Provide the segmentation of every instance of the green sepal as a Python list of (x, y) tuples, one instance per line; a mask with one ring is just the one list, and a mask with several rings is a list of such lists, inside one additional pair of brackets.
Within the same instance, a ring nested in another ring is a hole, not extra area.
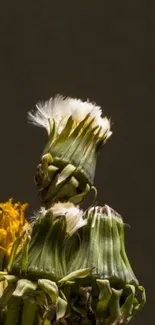
[(76, 149), (73, 154), (71, 158), (72, 163), (76, 166), (81, 170), (83, 170), (87, 178), (87, 182), (88, 182), (92, 185), (94, 180), (94, 176), (96, 165), (96, 140), (94, 136), (93, 137), (93, 132), (94, 132), (96, 128), (94, 128), (92, 129), (83, 135), (83, 134), (78, 137), (78, 142), (76, 146)]
[[(88, 149), (90, 145), (88, 142), (88, 138), (93, 138), (93, 134), (91, 130), (89, 133), (89, 129), (92, 123), (93, 123), (93, 118), (88, 124), (87, 126), (84, 126), (84, 120), (80, 123), (73, 133), (65, 143), (67, 150), (63, 153), (62, 157), (71, 162), (77, 167), (84, 171), (85, 174), (88, 182), (92, 183), (94, 176), (94, 171), (96, 164), (96, 158), (93, 151), (91, 151), (91, 155), (93, 158), (92, 164), (86, 167), (83, 161), (82, 165), (81, 166), (81, 161), (85, 153)], [(85, 119), (85, 123), (89, 117), (89, 113)], [(78, 129), (80, 125), (81, 123), (81, 126), (78, 133), (76, 129)], [(82, 123), (84, 127), (81, 129), (82, 125)], [(81, 131), (83, 131), (79, 134), (77, 134)]]
[(55, 120), (53, 119), (49, 119), (50, 132), (47, 144), (46, 145), (43, 152), (43, 155), (47, 153), (50, 149), (50, 147), (52, 144), (55, 138), (56, 134), (56, 127)]
[(71, 286), (76, 283), (74, 282), (76, 281), (68, 281), (64, 283), (63, 282), (63, 286)]
[(20, 265), (21, 269), (21, 274), (25, 274), (27, 270), (28, 262), (28, 257), (29, 245), (31, 238), (30, 234), (29, 236), (28, 234), (27, 237), (22, 248), (21, 265), (20, 263), (21, 267)]
[(56, 307), (56, 319), (58, 320), (64, 317), (65, 314), (67, 309), (67, 305), (68, 305), (67, 301), (59, 296), (57, 300)]
[(110, 286), (110, 282), (108, 280), (104, 280), (98, 279), (96, 281), (100, 291), (99, 292), (99, 302), (97, 303), (96, 310), (97, 314), (101, 315), (105, 313), (107, 308), (108, 307), (109, 301), (112, 295), (112, 291)]
[(8, 283), (13, 283), (18, 281), (18, 277), (13, 275), (8, 274), (3, 277), (7, 280)]
[(84, 278), (88, 276), (92, 270), (94, 268), (83, 268), (85, 269), (80, 269), (72, 272), (63, 278), (58, 281), (58, 284), (61, 284), (66, 282), (71, 281), (78, 278)]
[(19, 237), (14, 241), (11, 252), (8, 265), (7, 267), (8, 271), (9, 272), (11, 273), (12, 266), (14, 262), (14, 260), (16, 256), (17, 250), (22, 239), (22, 236)]
[(84, 196), (88, 193), (90, 189), (90, 185), (88, 184), (86, 184), (86, 186), (84, 190), (84, 191), (79, 194), (75, 195), (70, 198), (69, 197), (69, 201), (76, 205), (77, 204), (78, 204), (82, 201)]
[(10, 283), (5, 289), (1, 298), (0, 299), (0, 310), (4, 308), (6, 306), (14, 291), (16, 286), (15, 283)]
[(141, 291), (142, 295), (142, 298), (141, 303), (139, 303), (135, 308), (134, 306), (134, 310), (139, 311), (143, 308), (146, 302), (146, 297), (145, 288), (142, 286), (138, 286), (138, 290)]
[(79, 144), (79, 133), (82, 129), (84, 125), (88, 119), (90, 115), (91, 114), (88, 114), (83, 121), (82, 120), (79, 124), (69, 136), (67, 139), (65, 137), (65, 141), (61, 141), (61, 139), (59, 138), (53, 143), (50, 149), (50, 151), (53, 155), (61, 158), (65, 158), (66, 160), (70, 161), (70, 158), (74, 152), (77, 145), (77, 141)]
[(62, 198), (67, 198), (68, 196), (70, 201), (70, 195), (72, 199), (72, 196), (77, 194), (77, 189), (79, 185), (79, 183), (76, 179), (76, 178), (72, 176), (60, 189), (56, 195), (52, 200), (54, 203), (54, 201)]
[[(65, 142), (69, 135), (72, 129), (73, 123), (74, 123), (71, 115), (68, 119), (66, 124), (64, 128), (60, 134), (61, 135), (58, 135), (54, 142), (52, 142), (48, 149), (47, 146), (45, 147), (44, 152), (51, 149), (50, 148), (51, 146), (52, 148), (52, 149), (56, 147), (57, 149), (57, 153), (59, 153), (59, 150), (64, 142)], [(50, 140), (49, 138), (49, 140), (48, 143)]]
[(126, 285), (125, 289), (126, 287), (129, 291), (130, 290), (129, 294), (126, 299), (122, 307), (121, 308), (121, 320), (125, 321), (129, 317), (132, 315), (133, 307), (133, 303), (135, 295), (135, 287), (131, 285)]
[[(53, 158), (51, 154), (50, 153), (46, 153), (48, 154), (43, 155), (41, 159), (41, 168), (43, 175), (42, 173), (42, 177), (40, 177), (40, 183), (37, 185), (41, 185), (42, 188), (44, 188), (49, 185), (49, 184), (55, 173), (57, 169), (55, 166), (53, 166), (52, 165), (53, 161)], [(53, 168), (51, 169), (53, 170), (51, 170), (48, 168), (52, 166)], [(50, 179), (49, 170), (51, 173), (51, 177)], [(37, 171), (36, 176), (38, 173)]]
[(35, 292), (37, 288), (37, 284), (29, 280), (25, 279), (22, 279), (18, 280), (16, 288), (14, 292), (13, 291), (13, 296), (17, 297), (21, 297), (25, 296), (30, 293), (34, 293)]
[(52, 201), (54, 196), (55, 196), (62, 186), (65, 181), (65, 180), (60, 183), (57, 186), (57, 183), (59, 175), (57, 175), (49, 186), (43, 198), (44, 203), (45, 202), (49, 200), (51, 200)]
[(38, 281), (38, 285), (41, 289), (47, 293), (51, 300), (54, 305), (58, 297), (58, 288), (55, 282), (51, 281), (47, 279), (39, 279)]
[[(87, 127), (83, 129), (82, 134), (81, 134), (77, 137), (73, 146), (73, 149), (74, 151), (71, 158), (75, 163), (78, 162), (81, 169), (84, 164), (86, 158), (89, 159), (89, 154), (88, 154), (91, 149), (92, 152), (94, 148), (93, 137), (93, 132), (95, 131), (96, 127), (94, 129), (90, 129), (87, 133), (87, 129), (92, 125), (89, 124), (92, 124), (93, 120), (91, 120)], [(68, 150), (68, 154), (70, 154), (70, 150)]]
[(68, 177), (72, 175), (72, 174), (76, 168), (76, 167), (71, 164), (68, 164), (61, 172), (58, 176), (57, 180), (56, 185), (57, 186), (67, 180)]
[(136, 296), (136, 294), (133, 300), (133, 305), (132, 312), (130, 316), (128, 316), (127, 321), (129, 322), (137, 312), (141, 310), (144, 306), (146, 302), (146, 298), (145, 291), (144, 287), (140, 286), (138, 287), (138, 291), (140, 290), (142, 293), (142, 299), (140, 303), (139, 302)]
[(41, 159), (42, 167), (42, 169), (44, 173), (47, 173), (48, 167), (50, 165), (53, 163), (53, 158), (51, 154), (50, 153), (46, 153), (48, 154), (43, 155)]
[(122, 290), (117, 290), (113, 288), (112, 289), (112, 294), (111, 298), (109, 302), (109, 316), (110, 314), (108, 321), (107, 325), (108, 324), (109, 325), (114, 324), (112, 323), (119, 319), (121, 315), (120, 302), (120, 298), (122, 294), (123, 290), (121, 289)]
[(50, 183), (53, 179), (53, 178), (58, 170), (59, 170), (59, 168), (53, 165), (49, 165), (51, 166), (48, 166), (48, 177), (50, 181)]

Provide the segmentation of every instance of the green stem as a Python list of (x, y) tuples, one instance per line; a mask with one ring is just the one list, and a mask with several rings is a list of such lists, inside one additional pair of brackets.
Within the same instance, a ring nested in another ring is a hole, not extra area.
[(17, 325), (18, 323), (20, 311), (21, 303), (21, 298), (12, 296), (8, 302), (7, 310), (7, 314), (6, 318), (5, 325)]
[(35, 302), (31, 301), (30, 302), (27, 298), (25, 301), (24, 299), (24, 303), (22, 315), (22, 325), (34, 325), (35, 318), (37, 306)]
[(6, 311), (7, 310), (1, 310), (0, 313), (0, 323), (1, 325), (5, 325)]

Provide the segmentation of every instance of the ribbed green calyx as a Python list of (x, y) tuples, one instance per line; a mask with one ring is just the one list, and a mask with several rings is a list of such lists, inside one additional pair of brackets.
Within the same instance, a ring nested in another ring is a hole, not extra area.
[(125, 251), (124, 238), (124, 224), (121, 217), (115, 212), (107, 206), (103, 207), (95, 207), (88, 210), (85, 217), (87, 221), (86, 226), (79, 230), (79, 236), (76, 236), (75, 245), (74, 243), (75, 250), (70, 257), (70, 264), (69, 271), (72, 271), (72, 269), (94, 266), (92, 274), (94, 278), (102, 278), (110, 280), (112, 284), (118, 287), (122, 287), (122, 285), (127, 283), (131, 284), (138, 285), (138, 282), (132, 270), (128, 259)]
[[(32, 325), (40, 325), (38, 320), (35, 324), (36, 318), (36, 313), (42, 319), (43, 324), (44, 314), (38, 310), (42, 305), (44, 312), (48, 306), (50, 313), (50, 318), (55, 325), (65, 321), (69, 324), (82, 324), (83, 320), (87, 324), (110, 325), (117, 325), (126, 324), (133, 316), (136, 312), (142, 308), (145, 302), (145, 292), (143, 287), (139, 286), (136, 278), (133, 273), (126, 254), (124, 244), (124, 225), (122, 219), (113, 210), (108, 207), (95, 207), (88, 210), (84, 216), (72, 203), (58, 203), (48, 210), (42, 210), (37, 218), (31, 235), (27, 234), (27, 239), (22, 248), (21, 252), (16, 255), (17, 245), (15, 242), (8, 268), (10, 275), (6, 276), (2, 274), (1, 281), (6, 278), (10, 282), (0, 301), (3, 311), (6, 304), (9, 306), (21, 304), (24, 308), (17, 313), (18, 322), (16, 324), (8, 323), (4, 325), (19, 325), (21, 315), (28, 311), (26, 301), (30, 299), (33, 313)], [(29, 325), (29, 316), (26, 323), (22, 323), (22, 325)], [(141, 293), (142, 298), (139, 302), (139, 293)], [(19, 298), (12, 301), (12, 297)], [(7, 318), (11, 316), (7, 313)]]
[(54, 281), (62, 277), (66, 274), (66, 270), (65, 260), (63, 254), (63, 248), (66, 238), (66, 223), (65, 216), (61, 216), (55, 220), (51, 214), (47, 214), (45, 217), (40, 214), (40, 216), (38, 216), (32, 232), (31, 236), (28, 236), (22, 249), (20, 253), (16, 257), (11, 266), (9, 266), (9, 272), (14, 274), (20, 277), (24, 277), (35, 280), (41, 278), (46, 278), (54, 280)]
[[(32, 233), (27, 233), (27, 238), (24, 243), (20, 252), (16, 254), (18, 247), (15, 241), (8, 267), (8, 272), (21, 278), (23, 277), (32, 280), (37, 280), (41, 278), (46, 278), (54, 281), (58, 281), (67, 275), (68, 261), (68, 246), (69, 240), (78, 229), (85, 226), (86, 222), (83, 217), (83, 211), (70, 202), (54, 204), (50, 209), (47, 210), (43, 208), (38, 213), (33, 228)], [(18, 240), (18, 245), (21, 243)]]
[[(81, 279), (88, 276), (93, 268), (87, 268), (73, 271), (69, 275), (67, 272), (67, 260), (68, 240), (79, 228), (85, 225), (83, 218), (83, 212), (73, 205), (72, 203), (66, 202), (66, 204), (57, 203), (49, 210), (42, 209), (36, 219), (33, 229), (32, 234), (27, 233), (27, 238), (19, 254), (17, 251), (21, 239), (15, 242), (13, 246), (10, 261), (8, 265), (9, 276), (5, 271), (0, 276), (0, 281), (8, 281), (8, 285), (0, 300), (1, 320), (4, 313), (2, 325), (48, 325), (51, 323), (47, 320), (49, 317), (53, 320), (55, 324), (61, 323), (61, 320), (66, 318), (66, 315), (70, 314), (70, 288), (77, 279)], [(6, 314), (6, 306), (9, 308)], [(10, 317), (14, 314), (14, 318)]]
[(93, 184), (96, 164), (97, 153), (108, 137), (108, 130), (101, 136), (99, 136), (101, 129), (99, 126), (92, 127), (94, 119), (90, 119), (90, 114), (88, 114), (85, 119), (80, 122), (77, 127), (73, 128), (74, 122), (72, 117), (69, 117), (65, 127), (60, 134), (57, 134), (54, 119), (52, 122), (48, 141), (43, 153), (40, 164), (38, 165), (35, 180), (42, 198), (44, 204), (49, 206), (54, 202), (60, 200), (64, 201), (69, 199), (71, 201), (76, 204), (80, 202), (90, 189)]
[[(96, 324), (109, 325), (113, 325), (126, 324), (133, 316), (136, 312), (142, 308), (145, 302), (145, 292), (143, 287), (139, 286), (138, 282), (132, 270), (125, 251), (124, 238), (124, 225), (120, 216), (107, 206), (104, 207), (95, 207), (88, 210), (85, 216), (87, 223), (84, 227), (79, 230), (77, 234), (73, 236), (70, 246), (71, 250), (68, 256), (68, 273), (69, 273), (76, 269), (92, 267), (92, 271), (85, 279), (79, 280), (74, 293), (74, 285), (72, 288), (73, 292), (72, 295), (73, 299), (71, 304), (73, 309), (80, 314), (82, 305), (84, 311), (87, 307), (87, 315), (91, 310), (96, 320)], [(139, 303), (139, 296), (141, 292), (141, 300)]]

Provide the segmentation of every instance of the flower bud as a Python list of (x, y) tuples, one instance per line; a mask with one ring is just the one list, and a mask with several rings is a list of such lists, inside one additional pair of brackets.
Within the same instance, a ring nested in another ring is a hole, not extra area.
[(50, 206), (51, 203), (60, 200), (69, 200), (76, 204), (82, 201), (84, 194), (85, 196), (93, 184), (96, 165), (96, 160), (98, 152), (111, 134), (110, 127), (110, 122), (106, 117), (102, 118), (101, 115), (101, 109), (94, 104), (71, 98), (64, 98), (61, 96), (57, 96), (44, 103), (38, 103), (36, 112), (29, 112), (29, 120), (34, 124), (45, 127), (48, 133), (48, 141), (44, 149), (40, 164), (38, 165), (35, 180), (45, 206)]
[[(85, 216), (87, 223), (85, 226), (78, 231), (78, 236), (72, 240), (73, 245), (70, 256), (68, 256), (69, 263), (68, 268), (68, 273), (73, 272), (73, 270), (78, 269), (88, 268), (92, 267), (92, 272), (85, 278), (77, 282), (76, 289), (76, 294), (78, 298), (74, 300), (73, 304), (75, 308), (75, 310), (80, 312), (80, 306), (85, 306), (84, 301), (86, 298), (85, 293), (89, 298), (89, 304), (87, 306), (88, 310), (93, 312), (97, 321), (97, 324), (106, 324), (110, 325), (117, 324), (124, 324), (132, 318), (135, 313), (142, 307), (145, 302), (145, 293), (143, 288), (139, 286), (138, 281), (133, 272), (126, 254), (124, 242), (124, 224), (121, 217), (117, 213), (107, 206), (103, 207), (94, 207), (88, 210)], [(142, 301), (138, 302), (139, 296), (139, 292), (142, 292)], [(83, 297), (80, 292), (83, 290)]]
[(70, 202), (65, 203), (57, 203), (47, 210), (43, 207), (37, 215), (36, 218), (31, 235), (27, 233), (27, 239), (24, 244), (21, 251), (16, 255), (14, 260), (13, 260), (12, 264), (9, 264), (9, 273), (15, 275), (19, 277), (25, 277), (32, 280), (43, 278), (51, 279), (52, 281), (56, 281), (67, 275), (66, 267), (66, 243), (67, 239), (71, 237), (78, 229), (84, 226), (86, 222), (83, 218), (83, 211), (76, 207)]

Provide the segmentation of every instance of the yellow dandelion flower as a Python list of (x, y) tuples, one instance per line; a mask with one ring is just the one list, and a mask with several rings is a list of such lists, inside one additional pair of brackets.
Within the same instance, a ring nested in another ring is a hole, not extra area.
[(28, 224), (28, 222), (25, 217), (25, 212), (28, 206), (27, 202), (23, 204), (19, 202), (15, 203), (13, 203), (13, 199), (11, 198), (5, 203), (0, 203), (0, 247), (1, 251), (3, 251), (8, 255), (10, 254), (13, 243), (17, 237), (18, 237), (23, 234), (24, 229)]

